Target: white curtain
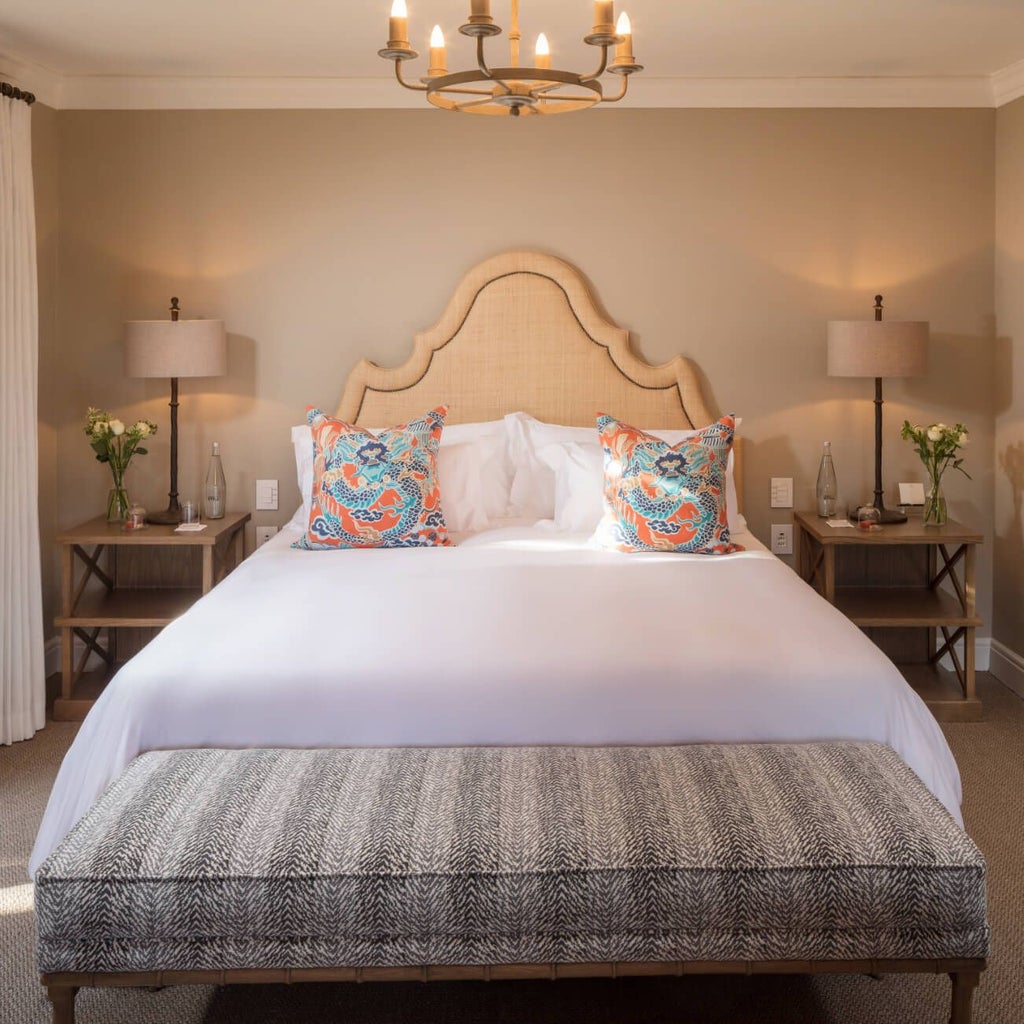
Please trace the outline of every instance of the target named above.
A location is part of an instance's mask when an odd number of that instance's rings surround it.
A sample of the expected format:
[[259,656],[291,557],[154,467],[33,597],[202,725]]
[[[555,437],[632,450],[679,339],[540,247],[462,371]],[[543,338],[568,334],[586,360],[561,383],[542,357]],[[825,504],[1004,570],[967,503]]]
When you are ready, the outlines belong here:
[[31,107],[22,100],[0,96],[0,645],[0,743],[7,744],[30,737],[45,724],[45,682],[38,517],[37,408],[38,374],[38,317],[35,220],[31,152]]

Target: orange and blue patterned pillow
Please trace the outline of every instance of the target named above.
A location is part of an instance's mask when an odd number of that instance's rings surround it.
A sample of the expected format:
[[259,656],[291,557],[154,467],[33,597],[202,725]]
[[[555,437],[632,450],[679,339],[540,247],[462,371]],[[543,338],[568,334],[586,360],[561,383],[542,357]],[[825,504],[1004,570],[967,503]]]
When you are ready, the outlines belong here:
[[332,417],[313,407],[307,407],[307,418],[312,434],[314,449],[314,473],[307,533],[291,546],[307,549],[443,546],[451,544],[441,506],[437,469],[437,453],[448,407],[442,405],[417,420],[375,434]]
[[743,549],[731,542],[726,511],[726,468],[734,437],[735,419],[729,415],[674,446],[645,432],[602,414],[597,419],[598,434],[604,451],[604,492],[605,514],[596,536],[601,544],[626,552],[647,551],[723,554]]

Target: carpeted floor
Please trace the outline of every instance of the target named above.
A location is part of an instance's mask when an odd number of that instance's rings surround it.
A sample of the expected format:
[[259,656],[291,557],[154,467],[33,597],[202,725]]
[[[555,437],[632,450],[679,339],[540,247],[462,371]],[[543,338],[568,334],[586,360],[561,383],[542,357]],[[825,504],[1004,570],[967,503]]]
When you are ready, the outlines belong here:
[[[880,979],[842,975],[816,977],[642,979],[535,982],[275,986],[183,987],[158,991],[102,989],[81,991],[77,1003],[79,1024],[274,1024],[286,1022],[369,1024],[467,1024],[487,1021],[514,1024],[740,1024],[744,1022],[791,1022],[801,1024],[946,1024],[949,1010],[949,982],[944,976],[890,976]],[[974,1002],[976,1024],[1021,1024],[1024,1020],[1024,886],[1024,702],[984,674],[978,684],[986,710],[985,721],[944,727],[964,776],[966,826],[987,857],[989,868],[989,913],[993,931],[992,956]],[[59,763],[76,730],[74,726],[53,723],[32,740],[0,749],[0,1023],[5,1024],[44,1024],[50,1019],[48,1005],[35,973],[31,885],[26,880],[26,865],[34,834]]]

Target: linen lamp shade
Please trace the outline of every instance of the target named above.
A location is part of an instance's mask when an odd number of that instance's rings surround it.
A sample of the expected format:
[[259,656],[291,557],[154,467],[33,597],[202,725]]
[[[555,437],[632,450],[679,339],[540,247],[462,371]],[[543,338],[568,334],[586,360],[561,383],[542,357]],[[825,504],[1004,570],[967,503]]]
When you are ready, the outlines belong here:
[[828,376],[881,378],[921,376],[926,372],[929,326],[927,322],[870,320],[866,321],[829,321],[828,326]]
[[145,378],[171,378],[170,419],[170,487],[167,511],[148,514],[148,521],[163,525],[173,525],[181,522],[181,511],[178,499],[178,378],[183,377],[208,377],[224,375],[227,371],[227,340],[223,320],[181,320],[177,297],[172,297],[169,320],[128,321],[124,325],[124,371],[127,376]]
[[224,375],[227,371],[227,343],[224,322],[220,320],[155,320],[126,322],[124,326],[124,371],[126,376],[145,378],[211,377]]
[[829,321],[827,331],[828,375],[840,377],[866,377],[875,379],[874,417],[875,461],[874,507],[878,510],[880,523],[899,523],[907,521],[904,512],[885,508],[882,478],[882,379],[886,377],[903,377],[920,376],[926,372],[929,323],[914,321],[882,321],[883,296],[875,295],[874,320],[860,321]]

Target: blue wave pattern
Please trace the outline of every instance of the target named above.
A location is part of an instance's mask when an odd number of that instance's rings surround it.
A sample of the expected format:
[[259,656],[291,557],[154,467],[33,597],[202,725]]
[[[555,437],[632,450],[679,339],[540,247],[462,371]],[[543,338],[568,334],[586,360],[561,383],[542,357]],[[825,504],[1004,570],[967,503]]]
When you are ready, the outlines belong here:
[[625,552],[652,551],[711,554],[726,554],[744,549],[731,541],[726,512],[726,466],[734,438],[735,420],[728,415],[675,446],[602,413],[596,421],[604,453],[605,518],[597,535],[606,545]]
[[451,544],[441,505],[437,471],[437,453],[448,408],[442,405],[414,421],[375,434],[327,415],[315,407],[307,407],[307,420],[311,428],[314,447],[314,473],[310,518],[306,534],[291,546],[308,550],[440,546]]

